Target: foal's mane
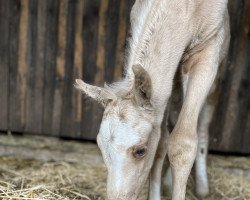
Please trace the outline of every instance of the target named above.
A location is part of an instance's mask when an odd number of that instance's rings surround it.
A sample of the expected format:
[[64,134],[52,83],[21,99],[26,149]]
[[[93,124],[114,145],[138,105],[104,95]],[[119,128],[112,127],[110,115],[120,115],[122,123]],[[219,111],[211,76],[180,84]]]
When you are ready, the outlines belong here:
[[146,56],[147,57],[149,53],[148,51],[152,36],[154,33],[158,23],[161,19],[161,17],[164,11],[164,1],[160,0],[157,3],[157,0],[144,0],[144,2],[140,2],[139,6],[136,10],[136,15],[133,17],[131,13],[131,28],[129,32],[131,36],[127,39],[127,43],[125,52],[124,69],[124,77],[122,80],[115,82],[111,84],[105,84],[105,88],[113,92],[118,96],[121,97],[125,96],[132,90],[134,81],[134,75],[132,72],[132,66],[136,64],[140,64],[143,68],[145,64],[144,61]]

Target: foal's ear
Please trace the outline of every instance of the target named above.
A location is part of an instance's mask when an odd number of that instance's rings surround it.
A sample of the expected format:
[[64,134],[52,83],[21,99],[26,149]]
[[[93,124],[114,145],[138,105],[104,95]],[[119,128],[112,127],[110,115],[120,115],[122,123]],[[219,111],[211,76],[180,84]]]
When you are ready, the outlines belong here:
[[117,99],[116,95],[112,92],[104,88],[99,87],[90,85],[86,83],[79,79],[76,79],[75,84],[74,83],[75,88],[79,90],[87,95],[101,104],[105,107],[106,107],[109,102]]
[[145,69],[140,65],[133,65],[132,69],[134,73],[135,78],[134,81],[133,92],[135,96],[136,101],[138,105],[151,110],[152,108],[152,106],[150,102],[151,99],[152,87],[151,79],[149,75]]

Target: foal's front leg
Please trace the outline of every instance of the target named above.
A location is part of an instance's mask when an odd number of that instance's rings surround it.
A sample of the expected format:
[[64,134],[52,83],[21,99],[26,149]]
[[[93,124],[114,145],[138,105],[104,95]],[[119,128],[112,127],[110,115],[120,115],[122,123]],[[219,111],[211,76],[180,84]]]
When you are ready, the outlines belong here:
[[[184,200],[185,198],[186,187],[187,181],[197,153],[198,140],[197,133],[197,124],[199,113],[214,80],[220,60],[221,37],[218,32],[218,38],[214,38],[214,40],[204,49],[198,53],[192,56],[186,63],[192,65],[188,73],[188,81],[187,88],[182,108],[177,122],[175,127],[168,140],[168,154],[171,168],[172,172],[173,182],[173,187],[172,200]],[[197,63],[193,66],[192,63]]]
[[[155,157],[154,163],[151,170],[150,175],[150,181],[149,196],[149,200],[160,200],[161,198],[161,178],[162,168],[167,152],[167,139],[169,135],[169,133],[167,127],[164,128],[166,129],[162,131],[160,140],[159,142],[157,151]],[[164,120],[163,123],[166,123],[166,120]],[[165,124],[166,126],[168,125],[166,124]]]

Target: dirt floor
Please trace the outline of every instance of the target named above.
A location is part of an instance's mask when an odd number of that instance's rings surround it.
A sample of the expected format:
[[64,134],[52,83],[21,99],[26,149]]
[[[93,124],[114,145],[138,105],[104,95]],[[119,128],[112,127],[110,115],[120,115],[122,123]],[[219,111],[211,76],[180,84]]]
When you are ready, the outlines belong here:
[[[96,144],[61,140],[54,138],[31,136],[7,136],[0,133],[0,199],[6,200],[9,199],[17,200],[26,199],[37,199],[41,200],[58,199],[82,199],[101,200],[105,199],[106,171],[98,148]],[[205,200],[250,200],[250,157],[230,157],[209,155],[208,162],[208,170],[210,182],[210,194]],[[194,183],[193,174],[189,179],[186,199],[191,200],[195,200]],[[147,185],[140,196],[140,200],[147,200]],[[171,199],[167,194],[161,199]]]

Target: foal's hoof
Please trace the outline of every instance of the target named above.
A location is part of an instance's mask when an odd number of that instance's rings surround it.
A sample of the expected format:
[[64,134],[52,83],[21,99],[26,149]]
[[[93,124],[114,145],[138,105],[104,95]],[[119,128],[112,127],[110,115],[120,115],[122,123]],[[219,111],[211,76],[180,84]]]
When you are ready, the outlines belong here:
[[198,186],[198,184],[196,188],[196,193],[197,197],[202,198],[200,199],[204,198],[209,195],[209,190],[208,186],[200,186],[202,185]]

